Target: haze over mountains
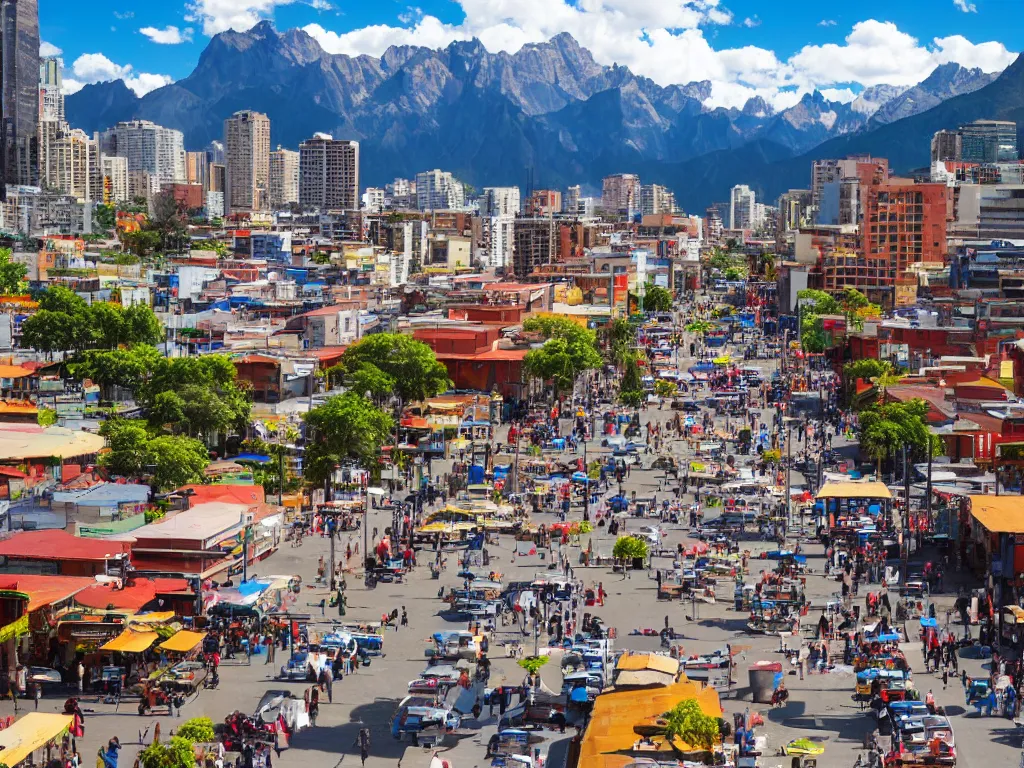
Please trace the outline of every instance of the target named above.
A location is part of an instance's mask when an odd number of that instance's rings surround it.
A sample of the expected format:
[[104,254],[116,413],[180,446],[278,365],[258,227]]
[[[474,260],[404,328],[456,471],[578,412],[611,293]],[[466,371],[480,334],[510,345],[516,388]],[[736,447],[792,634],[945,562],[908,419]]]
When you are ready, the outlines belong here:
[[938,67],[926,80],[910,89],[881,85],[864,90],[852,104],[830,101],[819,92],[804,95],[796,105],[777,113],[761,98],[751,99],[741,110],[706,107],[712,84],[706,81],[663,87],[620,66],[603,67],[567,33],[543,43],[527,45],[514,54],[488,52],[478,40],[453,43],[441,50],[405,46],[389,48],[380,58],[329,54],[303,30],[276,31],[267,21],[243,33],[227,31],[213,37],[189,77],[138,97],[120,81],[88,85],[66,99],[68,122],[91,133],[127,119],[141,118],[184,131],[186,146],[195,150],[222,136],[224,119],[240,109],[256,109],[271,117],[272,144],[293,148],[317,131],[360,140],[363,184],[376,185],[437,166],[474,185],[525,185],[529,167],[539,188],[579,183],[598,189],[603,174],[638,171],[644,180],[672,186],[680,203],[694,212],[721,198],[733,183],[750,183],[768,201],[787,188],[809,185],[810,158],[867,151],[885,154],[896,171],[927,164],[930,133],[975,119],[1004,117],[1024,107],[1024,69],[1019,58],[1001,77],[952,63]]

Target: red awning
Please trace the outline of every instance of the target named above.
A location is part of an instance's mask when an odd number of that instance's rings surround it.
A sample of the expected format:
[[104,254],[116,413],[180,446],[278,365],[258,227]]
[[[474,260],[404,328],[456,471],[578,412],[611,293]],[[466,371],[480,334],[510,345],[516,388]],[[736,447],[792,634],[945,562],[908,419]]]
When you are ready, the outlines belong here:
[[18,478],[22,479],[29,478],[27,474],[13,467],[0,466],[0,476],[4,476],[12,478]]

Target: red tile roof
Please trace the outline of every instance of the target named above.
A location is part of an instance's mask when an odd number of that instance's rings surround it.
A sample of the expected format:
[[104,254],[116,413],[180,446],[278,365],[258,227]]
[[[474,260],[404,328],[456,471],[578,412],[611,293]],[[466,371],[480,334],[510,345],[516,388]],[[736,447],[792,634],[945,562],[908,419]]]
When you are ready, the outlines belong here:
[[190,500],[190,507],[209,502],[221,502],[250,505],[262,504],[265,500],[265,491],[261,485],[245,485],[223,484],[201,485],[193,484],[181,487],[178,492],[191,491]]
[[130,551],[129,542],[77,537],[62,530],[45,530],[43,531],[24,531],[13,535],[0,543],[0,557],[19,559],[54,561],[102,561]]
[[123,589],[116,589],[110,584],[95,584],[78,593],[75,597],[76,602],[82,606],[103,609],[111,605],[115,608],[138,610],[155,599],[160,594],[172,594],[189,591],[189,584],[187,580],[179,578],[166,578],[150,579],[138,578]]
[[48,575],[11,574],[0,577],[0,589],[28,593],[29,599],[27,610],[32,611],[45,606],[62,601],[90,587],[96,583],[94,579],[86,577],[79,577]]
[[503,349],[495,349],[473,354],[461,354],[440,352],[436,353],[437,360],[461,360],[481,362],[494,361],[522,361],[525,357],[529,350],[523,349],[515,349],[511,350]]

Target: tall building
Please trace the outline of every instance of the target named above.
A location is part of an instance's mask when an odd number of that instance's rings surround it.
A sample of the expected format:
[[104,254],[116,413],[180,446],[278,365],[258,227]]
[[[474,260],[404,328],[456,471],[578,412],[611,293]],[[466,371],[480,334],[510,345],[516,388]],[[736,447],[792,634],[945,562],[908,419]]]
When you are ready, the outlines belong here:
[[304,207],[318,208],[321,212],[340,211],[358,212],[361,207],[359,172],[359,143],[355,141],[335,139],[328,134],[318,134],[300,144],[298,202]]
[[212,140],[204,150],[207,156],[208,163],[225,165],[225,149],[222,141]]
[[275,208],[286,207],[299,201],[300,153],[279,147],[270,154],[269,188],[270,205]]
[[40,103],[39,78],[40,74],[38,0],[3,0],[0,4],[0,116],[0,198],[6,200],[4,184],[33,185],[38,184],[38,142]]
[[959,132],[961,136],[962,158],[963,162],[984,163],[1011,162],[1018,160],[1017,136],[1016,123],[1010,121],[978,120],[960,127]]
[[181,183],[185,178],[185,152],[182,132],[166,128],[144,120],[133,120],[119,123],[101,134],[101,151],[103,155],[123,157],[127,159],[129,173],[144,172],[150,177],[151,193],[157,192],[162,184]]
[[90,140],[88,135],[79,128],[66,132],[56,143],[56,175],[54,188],[79,200],[89,200],[89,148]]
[[572,215],[578,215],[578,207],[579,201],[582,197],[582,190],[580,185],[574,185],[568,187],[563,197],[563,212]]
[[247,213],[268,209],[268,193],[270,152],[270,120],[264,113],[246,110],[237,112],[224,121],[224,146],[226,173],[225,205],[228,213]]
[[207,153],[204,151],[186,152],[186,166],[185,183],[192,185],[202,185],[205,189],[209,187],[209,162]]
[[675,208],[674,194],[667,187],[656,184],[640,186],[640,211],[644,215],[674,214]]
[[962,135],[959,131],[942,130],[935,133],[931,141],[931,163],[948,161],[959,162],[962,158]]
[[778,201],[779,231],[781,233],[796,231],[802,226],[810,223],[811,195],[810,190],[792,189],[781,195]]
[[755,211],[756,197],[754,192],[746,185],[736,185],[731,189],[730,200],[729,230],[742,230],[753,229],[755,225]]
[[516,217],[511,214],[496,214],[483,217],[481,221],[481,236],[483,256],[482,260],[488,268],[504,268],[513,264],[514,256]]
[[363,196],[363,206],[367,212],[380,214],[384,209],[386,204],[386,196],[384,188],[374,187],[367,187]]
[[518,187],[487,187],[482,190],[480,198],[480,214],[485,217],[507,215],[516,216],[520,210],[520,191]]
[[628,174],[615,174],[602,178],[602,207],[606,212],[630,216],[640,210],[640,180],[638,175]]
[[40,103],[40,120],[54,120],[62,123],[65,119],[64,98],[62,87],[62,74],[63,60],[54,56],[41,59],[39,73]]
[[422,210],[454,210],[463,208],[465,203],[464,186],[448,172],[435,169],[430,171],[418,173],[416,179],[416,193],[417,209]]
[[862,156],[853,156],[842,159],[825,159],[812,161],[812,205],[820,211],[822,207],[821,200],[825,185],[831,183],[854,177],[859,179],[862,189],[866,189],[869,185],[883,182],[888,177],[888,160],[883,158],[875,158],[866,155]]
[[208,167],[209,169],[209,191],[224,193],[226,188],[226,169],[224,164],[220,163],[210,163]]
[[562,196],[560,191],[556,190],[534,190],[528,198],[526,202],[524,213],[527,216],[547,216],[562,212]]
[[709,245],[715,245],[721,242],[723,230],[723,222],[720,210],[718,205],[714,205],[707,208],[705,216],[706,220],[706,224],[705,229],[707,241]]
[[861,242],[861,253],[830,266],[826,265],[823,288],[828,291],[854,287],[866,293],[872,300],[884,305],[894,305],[898,282],[907,278],[910,266],[917,263],[943,264],[947,253],[947,222],[951,217],[952,190],[943,184],[917,184],[905,179],[889,179],[885,183],[869,185],[866,191]]
[[112,156],[101,156],[102,178],[103,189],[102,194],[102,202],[109,204],[123,202],[130,199],[128,177],[129,176],[127,158]]
[[558,249],[557,234],[554,220],[547,217],[542,218],[521,218],[515,221],[512,267],[516,276],[522,278],[529,276],[536,267],[551,263]]

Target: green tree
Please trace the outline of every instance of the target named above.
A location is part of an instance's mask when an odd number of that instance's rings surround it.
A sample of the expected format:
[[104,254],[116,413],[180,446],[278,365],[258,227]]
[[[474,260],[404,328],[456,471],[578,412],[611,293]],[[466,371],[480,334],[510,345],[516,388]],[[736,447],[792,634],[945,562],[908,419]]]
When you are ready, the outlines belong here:
[[126,340],[126,328],[124,318],[124,311],[120,305],[107,302],[95,302],[87,308],[85,316],[89,325],[89,330],[95,346],[106,349],[114,349]]
[[227,355],[216,354],[197,357],[171,358],[158,358],[136,392],[136,398],[146,408],[153,426],[161,427],[169,422],[163,420],[179,403],[167,395],[157,402],[162,393],[176,393],[183,400],[180,423],[174,426],[175,431],[212,438],[215,433],[231,429],[244,430],[249,422],[251,403],[249,392],[241,387],[236,380],[236,368]]
[[539,674],[539,670],[549,662],[549,656],[539,655],[541,656],[527,656],[516,661],[517,665],[524,669],[531,675]]
[[664,398],[672,397],[677,393],[678,389],[677,385],[674,383],[665,379],[658,379],[655,383],[654,388],[657,395]]
[[524,358],[524,370],[527,375],[542,381],[549,381],[553,383],[555,396],[559,393],[571,390],[579,372],[569,344],[565,339],[552,339],[545,342],[541,347],[529,351]]
[[154,345],[163,341],[165,336],[163,327],[150,306],[142,304],[135,304],[123,309],[124,342],[128,343],[146,345]]
[[386,373],[372,363],[365,362],[349,374],[347,384],[348,388],[360,394],[369,396],[371,400],[379,406],[383,404],[395,391],[397,382],[394,377]]
[[86,351],[80,358],[69,365],[69,371],[75,377],[81,379],[87,378],[102,388],[117,386],[133,390],[139,389],[144,383],[155,366],[163,359],[158,350],[151,346],[141,344],[125,349],[115,349],[107,351]]
[[541,334],[547,341],[540,348],[529,351],[524,360],[524,368],[527,374],[536,378],[553,383],[556,397],[559,392],[570,390],[579,374],[586,370],[601,368],[602,361],[597,349],[596,333],[566,318],[558,316],[543,316],[528,319],[523,325],[524,331]]
[[317,250],[311,254],[310,259],[314,264],[321,265],[327,265],[331,263],[331,257],[329,253]]
[[842,306],[835,298],[826,292],[814,289],[803,289],[798,292],[798,300],[802,309],[802,313],[808,313],[816,315],[844,314]]
[[155,467],[152,475],[151,484],[158,490],[170,490],[186,484],[203,482],[204,471],[210,462],[209,454],[205,445],[199,441],[189,437],[164,435],[149,440],[145,448],[146,464]]
[[707,715],[702,712],[699,705],[695,699],[684,699],[665,715],[666,724],[665,729],[665,735],[669,740],[678,739],[684,743],[699,750],[709,751],[713,748],[719,737],[719,725],[718,718]]
[[126,477],[137,477],[141,475],[147,462],[146,446],[150,439],[150,435],[144,420],[112,419],[104,422],[100,427],[99,434],[106,438],[109,450],[100,455],[99,463],[114,475]]
[[645,395],[643,390],[624,390],[619,393],[619,401],[624,405],[631,408],[641,408],[645,400]]
[[193,742],[185,738],[176,735],[167,742],[154,741],[139,753],[139,760],[142,768],[195,768],[196,762]]
[[189,243],[187,210],[176,200],[172,191],[168,190],[158,193],[153,199],[151,224],[152,230],[158,234],[161,250],[165,252],[181,252],[187,249]]
[[96,229],[106,232],[114,231],[116,224],[116,206],[101,203],[95,207],[93,218]]
[[880,477],[882,461],[897,455],[906,446],[913,456],[927,458],[930,452],[932,457],[941,454],[943,445],[940,437],[931,433],[927,419],[930,405],[921,399],[913,399],[906,402],[878,403],[861,411],[859,419],[860,443],[865,453],[877,462],[878,473]]
[[619,536],[613,547],[613,557],[621,560],[630,561],[638,559],[647,559],[649,552],[649,547],[646,541],[640,538],[632,536]]
[[76,327],[72,318],[66,314],[40,309],[22,322],[20,344],[22,348],[32,349],[49,354],[56,352],[69,350],[76,347]]
[[194,743],[207,743],[214,742],[216,738],[212,719],[208,717],[196,717],[185,721],[177,730],[177,735],[182,738]]
[[26,280],[27,270],[26,265],[13,261],[11,248],[0,248],[0,294],[7,295],[23,294],[28,288]]
[[609,359],[618,366],[624,364],[627,354],[633,350],[636,344],[636,326],[627,318],[620,317],[613,320],[609,325],[606,332],[607,336]]
[[57,423],[58,419],[56,411],[52,409],[40,406],[37,412],[37,425],[45,427],[51,426]]
[[652,312],[671,312],[673,307],[673,298],[671,292],[664,288],[653,284],[654,283],[648,283],[645,288],[645,293],[643,301],[644,310]]
[[314,484],[320,484],[333,473],[334,468],[345,460],[354,459],[367,466],[375,462],[381,447],[388,438],[394,426],[394,420],[390,415],[377,408],[366,398],[353,390],[340,395],[329,398],[324,403],[309,411],[304,418],[309,434],[304,463],[304,476]]
[[384,333],[367,336],[349,347],[342,356],[341,363],[351,375],[367,362],[394,379],[396,392],[404,403],[427,399],[450,389],[452,385],[445,366],[437,360],[433,350],[422,342],[404,334],[394,333]]

